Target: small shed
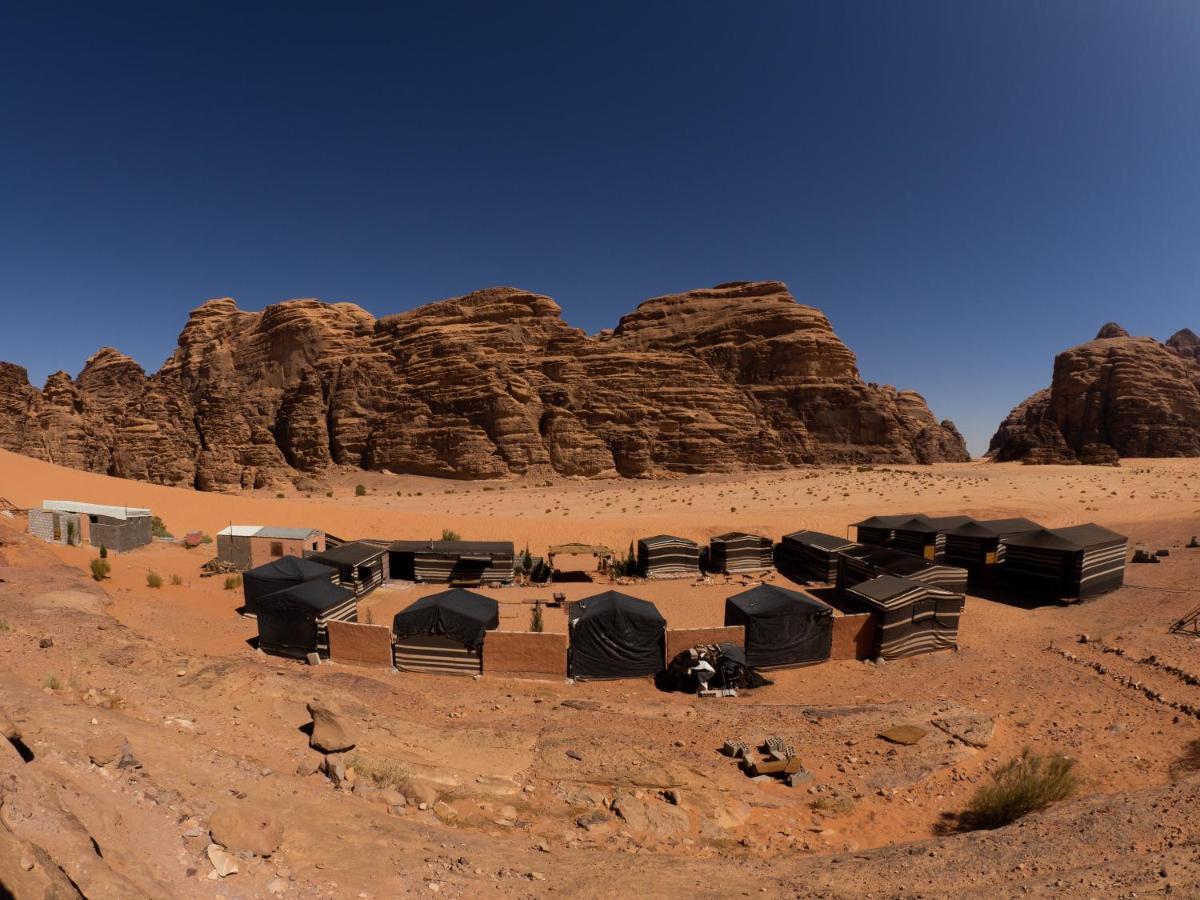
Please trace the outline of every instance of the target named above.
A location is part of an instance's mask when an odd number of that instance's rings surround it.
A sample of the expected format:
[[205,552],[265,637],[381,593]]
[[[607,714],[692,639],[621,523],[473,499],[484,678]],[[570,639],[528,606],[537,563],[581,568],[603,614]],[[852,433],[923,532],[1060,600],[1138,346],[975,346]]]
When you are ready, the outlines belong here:
[[972,575],[987,574],[1003,563],[1005,551],[1004,539],[1018,534],[1040,530],[1042,525],[1025,518],[1009,518],[1005,519],[974,520],[948,530],[945,534],[944,563],[964,568]]
[[348,542],[314,553],[307,553],[305,558],[332,567],[337,571],[337,583],[353,591],[361,599],[383,583],[387,545],[380,542],[361,540]]
[[773,566],[773,541],[766,536],[736,532],[731,532],[711,538],[709,549],[709,566],[712,571],[730,573],[770,570]]
[[256,614],[259,600],[270,595],[312,580],[322,580],[333,584],[337,573],[332,567],[302,558],[287,556],[245,572],[242,577],[244,600],[243,613],[251,615]]
[[499,627],[499,609],[496,600],[472,591],[456,588],[424,597],[396,614],[393,621],[394,663],[399,670],[445,674],[479,674],[482,670],[482,658],[486,632]]
[[512,581],[514,574],[514,547],[512,542],[492,541],[405,541],[394,541],[387,547],[389,576],[394,579],[423,583],[467,585],[500,584]]
[[80,545],[85,544],[118,552],[125,552],[150,544],[153,539],[153,517],[150,509],[97,504],[65,500],[45,500],[40,509],[31,509],[28,514],[28,528],[30,534],[45,541]]
[[230,525],[216,534],[217,558],[233,565],[240,571],[251,569],[286,556],[301,557],[308,553],[320,553],[326,549],[325,532],[311,528],[290,528],[254,525]]
[[571,605],[568,617],[570,642],[569,651],[569,673],[575,679],[605,679],[652,676],[661,671],[665,664],[665,637],[666,621],[652,603],[615,591],[607,591]]
[[700,547],[697,543],[688,539],[664,534],[637,540],[637,556],[639,569],[643,576],[648,578],[685,576],[699,574]]
[[855,545],[838,552],[838,564],[837,587],[840,593],[859,583],[884,574],[913,579],[937,587],[959,593],[965,593],[969,576],[965,569],[929,561],[912,554],[890,548],[864,545]]
[[301,658],[314,651],[327,658],[329,653],[327,623],[334,620],[349,622],[357,622],[357,599],[354,593],[325,578],[314,578],[256,599],[256,606],[260,648],[267,652]]
[[918,581],[889,575],[882,575],[858,584],[848,590],[847,596],[859,602],[876,614],[874,656],[887,660],[905,657],[946,649],[956,649],[959,622],[964,606],[963,594],[940,589]]
[[746,663],[756,668],[810,665],[830,659],[834,611],[828,605],[804,593],[771,585],[761,585],[728,598],[725,605],[724,622],[726,626],[744,625]]
[[1005,585],[1030,594],[1068,601],[1080,600],[1122,587],[1126,561],[1127,537],[1095,524],[1084,524],[1060,529],[1044,529],[1007,536],[1003,542],[1005,546],[1002,574]]
[[779,546],[781,561],[793,565],[810,580],[833,584],[837,581],[838,554],[842,551],[859,545],[845,538],[818,532],[802,530],[784,536]]

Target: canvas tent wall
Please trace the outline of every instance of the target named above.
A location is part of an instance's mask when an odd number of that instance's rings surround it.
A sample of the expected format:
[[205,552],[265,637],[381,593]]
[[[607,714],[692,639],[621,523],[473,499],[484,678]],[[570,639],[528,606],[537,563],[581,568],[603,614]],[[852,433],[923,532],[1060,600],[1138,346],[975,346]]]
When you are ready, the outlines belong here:
[[856,531],[858,543],[879,546],[887,546],[891,544],[896,526],[907,522],[913,518],[912,514],[887,516],[873,516],[854,524]]
[[393,620],[394,660],[396,668],[405,671],[428,672],[442,674],[477,674],[481,672],[486,632],[499,627],[499,609],[496,600],[474,592],[456,588],[422,598],[395,615]]
[[637,543],[637,553],[639,569],[645,577],[667,577],[697,574],[699,570],[700,549],[697,543],[688,539],[669,535],[659,535],[641,539]]
[[383,583],[387,545],[378,542],[361,540],[344,543],[320,552],[307,554],[306,558],[332,567],[337,570],[337,580],[340,585],[354,591],[361,599]]
[[432,541],[396,541],[388,546],[389,574],[391,578],[425,583],[472,585],[507,583],[514,578],[514,545],[509,542]]
[[770,538],[758,535],[736,532],[732,532],[711,538],[709,549],[709,566],[714,571],[728,574],[745,571],[759,571],[773,567],[773,543]]
[[813,531],[799,531],[784,536],[779,546],[781,560],[800,570],[809,580],[831,583],[835,583],[837,579],[838,557],[839,552],[859,545],[845,538]]
[[913,515],[905,521],[893,525],[890,548],[916,555],[930,561],[939,561],[943,559],[945,544],[945,532],[950,529],[962,526],[972,521],[969,516],[955,516],[933,517],[922,515]]
[[252,615],[257,613],[259,599],[309,581],[318,580],[334,583],[337,574],[334,568],[307,559],[292,557],[283,557],[271,563],[251,569],[243,574],[244,612]]
[[838,552],[837,587],[840,593],[859,583],[884,574],[909,578],[951,591],[965,594],[968,578],[967,571],[961,568],[930,562],[914,555],[889,548],[857,545]]
[[758,668],[815,664],[829,659],[832,641],[833,611],[831,607],[806,594],[772,585],[760,585],[728,598],[725,605],[724,624],[728,626],[744,625],[746,661],[749,665]]
[[327,624],[330,620],[357,622],[357,598],[353,592],[324,578],[314,578],[256,599],[256,606],[260,648],[267,652],[300,658],[314,651],[328,658]]
[[602,679],[653,676],[663,669],[665,664],[665,620],[653,604],[615,591],[608,591],[571,605],[568,616],[570,641],[569,652],[569,669],[571,676],[577,679]]
[[1006,537],[1002,578],[1007,586],[1023,592],[1060,600],[1078,600],[1117,589],[1123,584],[1127,545],[1126,537],[1093,523],[1058,529],[1042,529]]
[[901,658],[944,649],[956,649],[959,622],[964,606],[963,594],[942,590],[912,579],[883,575],[855,585],[847,591],[847,597],[857,601],[875,613],[877,625],[873,655],[886,660]]
[[1005,550],[1004,539],[1017,534],[1038,530],[1043,526],[1026,518],[1009,518],[1007,519],[973,520],[948,530],[945,534],[945,552],[943,561],[947,564],[967,569],[971,575],[980,575],[990,572],[1003,563]]

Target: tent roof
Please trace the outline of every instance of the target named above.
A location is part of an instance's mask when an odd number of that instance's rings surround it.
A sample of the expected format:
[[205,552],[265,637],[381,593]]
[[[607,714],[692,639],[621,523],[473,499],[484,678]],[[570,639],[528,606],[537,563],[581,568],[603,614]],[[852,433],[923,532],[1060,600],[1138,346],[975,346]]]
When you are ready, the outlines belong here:
[[894,607],[902,597],[915,589],[919,590],[922,596],[952,598],[960,596],[954,592],[935,587],[916,580],[885,574],[850,587],[847,592],[863,599],[870,605],[885,609]]
[[631,618],[665,625],[666,621],[653,603],[611,590],[584,599],[573,605],[572,610],[579,612],[574,621],[604,618],[615,613],[627,616]]
[[893,529],[902,524],[910,521],[917,516],[913,514],[901,514],[903,515],[880,516],[872,516],[859,522],[853,523],[854,527],[880,528]]
[[857,545],[841,552],[846,556],[876,567],[886,567],[891,570],[903,573],[910,573],[929,568],[932,564],[920,557],[887,547],[879,547],[868,545]]
[[856,542],[841,537],[814,531],[801,530],[784,536],[785,540],[789,540],[822,548],[828,550],[837,550],[849,547],[855,546]]
[[756,534],[743,532],[730,532],[710,538],[712,542],[726,542],[746,538],[752,538],[761,541],[766,541],[771,540],[764,536]]
[[1011,518],[1009,519],[975,520],[969,521],[962,525],[949,529],[946,533],[953,536],[986,538],[1037,530],[1041,528],[1039,524],[1028,519],[1022,518]]
[[728,598],[727,603],[731,604],[749,617],[770,618],[786,616],[801,609],[805,614],[833,614],[832,608],[808,594],[772,585],[760,585]]
[[698,547],[698,544],[692,540],[671,535],[662,534],[658,535],[639,539],[639,543],[645,544],[648,547],[665,544],[676,543]]
[[342,603],[354,596],[353,592],[324,579],[311,579],[258,599],[256,603],[257,609],[287,607],[305,609],[318,613]]
[[1097,525],[1091,523],[1057,529],[1040,529],[1008,536],[1005,543],[1011,546],[1024,546],[1047,549],[1069,551],[1081,551],[1093,547],[1119,543],[1128,540],[1124,536]]
[[269,563],[257,567],[246,572],[245,576],[252,580],[267,582],[275,581],[291,583],[321,578],[332,580],[333,568],[311,559],[292,556],[284,556]]
[[396,614],[393,620],[393,634],[399,637],[417,634],[439,634],[454,638],[473,648],[481,647],[486,631],[500,626],[497,600],[459,587],[423,597]]
[[359,540],[342,544],[336,547],[329,548],[319,553],[313,554],[308,558],[321,562],[326,562],[332,565],[360,565],[381,554],[387,549],[385,544]]
[[926,528],[917,528],[913,530],[923,530],[927,529],[939,532],[944,532],[950,529],[963,526],[973,521],[972,517],[964,515],[959,515],[932,517],[923,515],[919,517]]
[[552,545],[548,549],[548,553],[556,555],[585,555],[610,556],[615,555],[615,551],[608,547],[601,545],[594,545],[576,542]]
[[399,540],[389,544],[387,549],[394,552],[417,552],[428,551],[449,554],[489,553],[495,555],[514,555],[514,546],[512,542],[484,541]]
[[124,520],[137,517],[151,516],[151,509],[128,507],[59,500],[44,500],[42,506],[42,510],[55,512],[97,515]]
[[250,525],[230,525],[218,532],[218,536],[247,537],[256,537],[274,539],[285,539],[302,540],[314,534],[320,534],[320,530],[309,528],[288,528],[272,526]]

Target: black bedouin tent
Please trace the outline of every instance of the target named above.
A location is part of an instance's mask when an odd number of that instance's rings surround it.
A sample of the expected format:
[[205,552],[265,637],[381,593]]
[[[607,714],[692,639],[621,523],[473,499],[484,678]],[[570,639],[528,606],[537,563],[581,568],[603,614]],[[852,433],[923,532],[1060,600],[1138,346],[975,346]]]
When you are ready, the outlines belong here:
[[641,539],[637,543],[637,560],[640,571],[646,577],[665,577],[698,574],[700,551],[697,543],[688,539],[670,535],[658,535]]
[[959,620],[964,606],[963,594],[943,590],[911,579],[885,575],[858,584],[848,590],[847,596],[859,601],[876,615],[875,654],[876,658],[893,659],[946,649],[956,649]]
[[712,571],[729,574],[741,571],[757,571],[773,568],[773,543],[770,538],[753,534],[732,532],[711,538],[709,549],[709,566]]
[[945,548],[943,561],[947,564],[967,569],[972,576],[988,574],[1003,562],[1005,552],[1004,539],[1017,534],[1041,529],[1042,525],[1025,518],[1009,518],[1007,519],[973,520],[945,532]]
[[1123,584],[1127,543],[1126,537],[1094,524],[1086,524],[1058,529],[1043,529],[1004,537],[1004,562],[1001,570],[1004,583],[1013,588],[1037,595],[1068,601],[1082,599],[1117,589]]
[[615,591],[608,591],[571,605],[569,615],[570,644],[569,653],[569,669],[571,676],[577,679],[601,679],[655,675],[665,667],[665,620],[653,604]]
[[510,542],[456,541],[406,541],[394,541],[388,548],[390,578],[429,583],[466,584],[499,584],[512,581],[514,574],[514,545]]
[[967,571],[957,567],[931,562],[915,555],[890,548],[864,545],[855,545],[838,552],[837,588],[840,593],[860,582],[885,574],[913,579],[948,590],[965,593],[968,580]]
[[930,561],[940,561],[943,557],[945,545],[945,532],[950,529],[962,526],[972,521],[971,517],[962,515],[954,516],[932,517],[920,514],[909,517],[905,522],[894,524],[890,548],[916,555]]
[[838,557],[839,552],[859,545],[848,539],[814,531],[799,531],[784,536],[779,545],[780,562],[789,563],[797,568],[810,580],[832,583],[837,581]]
[[265,651],[288,656],[302,657],[314,650],[324,656],[328,656],[327,622],[332,620],[357,622],[357,599],[354,593],[325,578],[314,578],[259,598],[256,600],[259,647]]
[[332,583],[337,573],[332,567],[306,559],[290,556],[285,556],[266,564],[247,571],[242,576],[244,599],[244,613],[252,615],[257,613],[258,599],[317,578]]
[[742,625],[745,629],[745,648],[747,665],[758,668],[815,664],[828,660],[831,652],[833,616],[832,608],[806,594],[772,585],[761,585],[726,599],[724,622],[726,626]]
[[499,627],[499,609],[496,600],[472,591],[456,588],[424,597],[397,613],[393,619],[394,661],[397,668],[402,670],[464,674],[477,674],[481,669],[486,632]]
[[914,513],[888,516],[874,516],[853,524],[856,529],[858,543],[880,546],[889,546],[894,536],[894,531],[896,527],[910,521],[914,518]]

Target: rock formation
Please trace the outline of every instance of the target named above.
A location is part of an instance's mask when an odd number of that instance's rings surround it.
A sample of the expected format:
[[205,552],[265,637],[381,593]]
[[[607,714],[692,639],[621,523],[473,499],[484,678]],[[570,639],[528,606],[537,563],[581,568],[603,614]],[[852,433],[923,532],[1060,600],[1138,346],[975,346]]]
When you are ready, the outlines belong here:
[[818,309],[798,304],[779,282],[740,282],[644,301],[614,329],[593,337],[565,323],[553,299],[514,288],[492,288],[378,319],[353,304],[296,299],[246,313],[230,298],[211,300],[192,312],[171,358],[153,376],[115,349],[100,349],[75,380],[60,371],[38,392],[20,367],[0,363],[0,446],[67,466],[155,482],[215,490],[263,486],[333,465],[469,479],[544,473],[591,477],[732,471],[829,462],[927,463],[968,459],[964,441],[951,422],[937,422],[920,394],[862,382],[853,356]]
[[998,461],[1021,460],[1032,463],[1113,463],[1118,457],[1169,457],[1200,456],[1200,339],[1188,329],[1180,330],[1164,344],[1148,337],[1132,337],[1120,326],[1111,322],[1101,329],[1096,339],[1063,352],[1055,360],[1051,386],[1032,395],[1010,412],[992,439],[988,454]]

